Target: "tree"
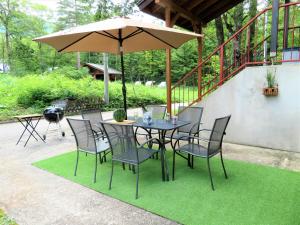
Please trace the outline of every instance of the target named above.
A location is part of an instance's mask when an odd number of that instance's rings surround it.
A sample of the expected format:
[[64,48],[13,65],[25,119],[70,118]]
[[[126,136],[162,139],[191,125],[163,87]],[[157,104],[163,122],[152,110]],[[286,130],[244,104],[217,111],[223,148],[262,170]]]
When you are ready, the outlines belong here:
[[[255,24],[254,22],[251,26],[250,24],[250,47],[249,45],[250,49],[250,59],[252,62],[253,58],[253,49],[254,45],[255,29]],[[249,19],[253,18],[257,13],[257,0],[250,0],[249,6],[249,10],[248,15],[249,15]]]
[[[59,30],[79,25],[91,22],[93,19],[92,5],[94,1],[92,0],[59,0],[58,3],[58,14],[59,16],[57,24],[57,30]],[[81,65],[80,64],[80,53],[78,52],[76,56],[77,56],[77,68],[79,69]]]
[[11,55],[10,36],[10,28],[12,23],[11,23],[14,17],[16,16],[17,12],[18,2],[15,0],[0,0],[0,19],[1,25],[4,29],[4,35],[6,51],[7,62],[8,66],[11,66]]

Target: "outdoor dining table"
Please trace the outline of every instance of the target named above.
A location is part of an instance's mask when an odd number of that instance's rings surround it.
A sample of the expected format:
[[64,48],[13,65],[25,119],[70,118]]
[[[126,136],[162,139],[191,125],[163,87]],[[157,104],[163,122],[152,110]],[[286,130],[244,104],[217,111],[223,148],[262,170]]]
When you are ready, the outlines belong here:
[[[31,137],[32,137],[37,141],[38,141],[38,137],[44,142],[45,142],[44,140],[39,134],[36,130],[36,128],[40,120],[43,116],[42,114],[29,114],[31,115],[26,115],[14,116],[22,125],[24,128],[24,129],[19,138],[16,144],[17,145],[18,145],[24,135],[26,131],[29,133],[29,136],[26,141],[24,145],[24,147],[26,146]],[[34,135],[35,134],[38,136],[37,137]],[[34,119],[35,121],[35,122],[33,121]]]
[[187,125],[191,123],[187,121],[178,121],[174,124],[171,120],[157,119],[152,119],[152,121],[150,124],[146,123],[144,123],[142,118],[137,118],[133,124],[133,126],[142,128],[148,132],[151,139],[151,131],[149,130],[157,130],[159,135],[158,139],[159,139],[162,145],[161,148],[161,152],[162,172],[162,180],[165,181],[169,181],[169,175],[168,166],[165,154],[166,150],[166,149],[165,145],[170,142],[166,142],[165,138],[167,131],[173,131],[178,128]]

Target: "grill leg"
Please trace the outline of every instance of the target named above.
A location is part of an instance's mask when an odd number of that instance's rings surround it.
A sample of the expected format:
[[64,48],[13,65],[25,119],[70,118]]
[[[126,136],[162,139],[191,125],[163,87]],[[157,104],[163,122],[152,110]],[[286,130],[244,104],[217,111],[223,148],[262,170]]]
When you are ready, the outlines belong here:
[[62,136],[62,131],[59,119],[57,122],[58,130],[59,134],[59,138],[61,134]]
[[46,137],[48,132],[51,122],[49,122],[45,133],[43,136],[44,138],[45,136],[44,140]]

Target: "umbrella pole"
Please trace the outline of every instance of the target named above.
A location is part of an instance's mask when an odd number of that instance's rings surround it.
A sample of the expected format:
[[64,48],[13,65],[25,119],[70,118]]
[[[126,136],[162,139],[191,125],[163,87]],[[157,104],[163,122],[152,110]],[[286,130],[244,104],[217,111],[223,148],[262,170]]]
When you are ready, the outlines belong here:
[[123,54],[122,37],[121,28],[119,31],[119,42],[120,52],[121,62],[122,84],[123,101],[125,114],[126,116],[126,120],[127,118],[127,110],[126,93],[125,77],[124,72],[124,59]]

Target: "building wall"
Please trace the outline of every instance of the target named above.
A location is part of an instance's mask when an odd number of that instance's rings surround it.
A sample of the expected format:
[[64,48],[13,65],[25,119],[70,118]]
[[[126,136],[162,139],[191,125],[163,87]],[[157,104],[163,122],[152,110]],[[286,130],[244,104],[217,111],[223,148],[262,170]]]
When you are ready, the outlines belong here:
[[[212,127],[213,122],[215,118],[231,114],[232,116],[228,126],[227,133],[225,137],[225,141],[234,143],[257,146],[290,151],[300,152],[300,64],[287,64],[278,66],[263,66],[246,68],[211,94],[198,104],[204,107],[203,121],[204,123],[203,127],[208,128]],[[279,87],[279,95],[275,97],[267,97],[262,94],[262,89],[266,83],[266,77],[267,69],[276,68],[277,74],[276,76]]]

